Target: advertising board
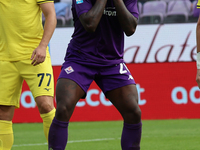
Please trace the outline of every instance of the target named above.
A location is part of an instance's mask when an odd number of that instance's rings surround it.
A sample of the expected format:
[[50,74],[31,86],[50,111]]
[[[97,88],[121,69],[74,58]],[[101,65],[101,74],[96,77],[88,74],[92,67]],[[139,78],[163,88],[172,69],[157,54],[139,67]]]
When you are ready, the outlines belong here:
[[[190,118],[200,118],[200,93],[195,81],[196,71],[196,40],[195,36],[196,24],[179,24],[157,25],[141,25],[137,27],[137,31],[133,36],[125,38],[125,52],[124,59],[136,82],[139,98],[139,105],[142,111],[142,119],[167,119]],[[93,82],[88,91],[86,99],[81,99],[77,104],[73,115],[72,116],[71,121],[94,121],[117,120],[122,120],[121,116],[115,108],[105,97],[103,93],[95,83]],[[54,74],[55,86],[56,84],[56,79],[58,78],[65,54],[66,49],[72,34],[74,28],[57,28],[50,43],[50,49]],[[13,122],[42,122],[34,100],[28,87],[25,82],[24,84],[20,100],[20,108],[15,111]],[[54,101],[56,106],[56,98],[55,96]]]

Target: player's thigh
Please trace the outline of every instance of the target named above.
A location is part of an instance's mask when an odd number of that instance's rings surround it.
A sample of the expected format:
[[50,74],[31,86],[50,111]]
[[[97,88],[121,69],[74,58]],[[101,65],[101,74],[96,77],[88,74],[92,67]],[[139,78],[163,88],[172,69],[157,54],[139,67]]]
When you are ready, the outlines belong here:
[[51,64],[51,61],[49,57],[46,57],[45,61],[44,62],[40,64],[35,66],[31,65],[31,60],[25,60],[21,61],[20,69],[20,73],[27,83],[32,93],[34,98],[41,96],[49,96],[54,97],[54,79],[53,72]]
[[85,91],[74,81],[70,79],[66,78],[59,78],[57,82],[56,89],[56,99],[57,107],[55,116],[58,120],[65,121],[69,121],[71,117],[76,105],[80,98],[84,96],[85,95]]
[[121,114],[123,118],[126,123],[139,123],[141,120],[141,111],[138,104],[138,96],[136,87],[134,84],[130,84],[110,91],[106,93],[107,98],[110,100],[120,113]]
[[[70,61],[66,61],[62,66],[62,69],[59,76],[56,88],[56,96],[61,96],[65,94],[69,95],[68,99],[69,98],[75,97],[81,99],[79,98],[84,98],[85,95],[90,85],[94,79],[95,73],[96,73],[95,70],[86,65]],[[66,96],[65,96],[66,98],[68,97]],[[63,86],[63,91],[62,89]],[[79,96],[74,96],[77,95]],[[71,94],[72,93],[74,94]],[[71,95],[73,96],[70,96]]]
[[85,95],[85,91],[74,81],[70,79],[66,78],[59,78],[57,82],[56,89],[56,99],[58,106],[59,104],[60,103],[66,107],[71,106],[71,107],[75,106],[79,99],[80,99]]
[[18,70],[18,69],[16,66],[16,62],[2,61],[0,61],[0,69],[1,67],[0,76],[0,105],[4,105],[11,106],[19,107],[19,103],[20,99],[21,91],[23,80],[20,76]]
[[136,85],[132,84],[129,84],[131,85],[127,85],[113,90],[107,92],[106,95],[106,96],[113,104],[119,111],[123,113],[131,111],[130,112],[132,112],[134,110],[138,109],[138,95]]

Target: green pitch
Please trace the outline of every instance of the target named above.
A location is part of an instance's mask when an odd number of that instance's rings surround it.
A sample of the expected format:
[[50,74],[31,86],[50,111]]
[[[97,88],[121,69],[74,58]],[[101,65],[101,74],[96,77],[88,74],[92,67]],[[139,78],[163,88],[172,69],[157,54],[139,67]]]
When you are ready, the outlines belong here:
[[[190,120],[186,119],[181,120],[143,120],[143,127],[141,145],[141,150],[200,150],[200,119],[192,119]],[[71,122],[69,125],[69,135],[68,139],[67,150],[120,150],[120,139],[123,122],[121,121],[108,121],[104,122]],[[41,123],[31,123],[29,124],[14,124],[13,128],[14,132],[14,144],[12,150],[47,150],[47,143],[43,133],[43,127]]]

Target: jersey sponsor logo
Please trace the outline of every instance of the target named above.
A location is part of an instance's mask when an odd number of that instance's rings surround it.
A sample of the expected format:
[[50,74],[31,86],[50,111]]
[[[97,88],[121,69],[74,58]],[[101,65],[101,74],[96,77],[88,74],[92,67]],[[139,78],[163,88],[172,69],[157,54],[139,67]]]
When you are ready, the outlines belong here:
[[74,73],[74,69],[70,66],[66,68],[65,67],[65,72],[68,74],[72,73],[73,71]]
[[116,16],[117,13],[116,12],[115,7],[107,7],[104,9],[104,13],[103,14],[107,16]]
[[76,0],[76,4],[79,4],[83,3],[83,0]]

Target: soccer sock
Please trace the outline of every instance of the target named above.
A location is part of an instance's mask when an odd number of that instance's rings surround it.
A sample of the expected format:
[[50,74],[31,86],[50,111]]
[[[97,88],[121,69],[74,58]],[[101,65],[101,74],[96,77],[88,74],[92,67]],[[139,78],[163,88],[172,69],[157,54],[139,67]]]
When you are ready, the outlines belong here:
[[141,122],[137,124],[130,124],[124,123],[122,134],[121,140],[121,144],[122,150],[140,150],[140,144],[142,127],[142,123]]
[[45,136],[48,142],[49,127],[50,128],[52,121],[55,115],[55,107],[54,109],[49,112],[50,113],[40,114],[40,115],[43,121],[43,128]]
[[0,120],[0,150],[11,150],[11,148],[13,144],[14,139],[13,135],[12,122],[13,121],[10,121]]
[[67,146],[68,134],[68,126],[69,122],[66,122],[60,121],[55,118],[54,118],[51,125],[49,132],[49,139],[48,143],[49,145],[49,149],[58,150],[65,150],[66,144]]

